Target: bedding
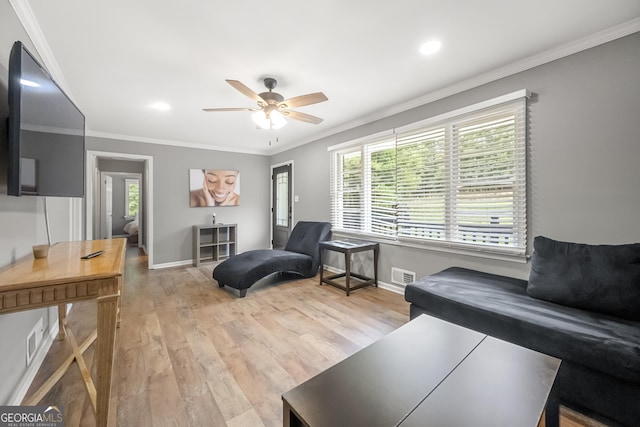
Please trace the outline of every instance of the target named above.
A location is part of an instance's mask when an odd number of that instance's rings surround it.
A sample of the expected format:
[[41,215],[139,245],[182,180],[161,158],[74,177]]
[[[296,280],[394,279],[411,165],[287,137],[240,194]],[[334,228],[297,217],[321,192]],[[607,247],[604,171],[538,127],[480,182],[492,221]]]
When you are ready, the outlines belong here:
[[138,218],[138,214],[136,211],[136,213],[133,220],[127,223],[123,228],[124,231],[131,236],[136,235],[138,234],[139,228]]

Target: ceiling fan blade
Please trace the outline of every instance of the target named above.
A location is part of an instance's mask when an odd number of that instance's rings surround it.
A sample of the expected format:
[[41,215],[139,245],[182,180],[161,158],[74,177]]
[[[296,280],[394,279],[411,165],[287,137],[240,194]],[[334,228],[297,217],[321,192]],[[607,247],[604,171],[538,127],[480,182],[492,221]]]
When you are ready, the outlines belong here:
[[299,96],[288,99],[278,103],[278,107],[285,108],[292,108],[304,106],[318,103],[323,102],[329,100],[322,92],[313,93]]
[[235,80],[231,80],[227,79],[226,82],[228,83],[237,90],[246,96],[255,101],[262,106],[266,106],[268,103],[255,92],[239,81]]
[[309,123],[313,124],[317,124],[322,123],[323,119],[315,116],[300,112],[287,110],[282,110],[282,114],[289,118]]
[[259,108],[208,108],[204,109],[201,109],[206,112],[229,111],[256,111],[261,109]]

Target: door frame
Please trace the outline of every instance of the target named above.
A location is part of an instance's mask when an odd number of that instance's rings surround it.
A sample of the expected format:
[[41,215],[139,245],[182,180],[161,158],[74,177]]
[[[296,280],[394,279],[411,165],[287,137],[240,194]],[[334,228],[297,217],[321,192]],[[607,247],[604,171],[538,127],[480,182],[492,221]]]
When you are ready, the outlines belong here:
[[[144,201],[144,189],[142,185],[143,180],[142,177],[143,175],[141,173],[131,172],[121,172],[101,171],[101,176],[106,175],[120,177],[131,177],[137,179],[139,183],[140,187],[140,191]],[[142,244],[144,236],[144,229],[145,227],[144,222],[145,218],[140,216],[140,222],[141,226],[138,233],[139,238],[138,243],[138,247],[142,247]],[[102,214],[102,207],[100,207],[100,214]],[[102,177],[101,179],[101,186],[102,184]],[[102,225],[102,218],[100,221]],[[100,196],[102,201],[102,194],[101,196]]]
[[291,182],[291,192],[292,196],[291,205],[291,221],[290,226],[292,230],[295,223],[295,198],[296,200],[295,191],[294,168],[294,160],[290,160],[274,164],[270,166],[270,177],[269,181],[270,191],[270,214],[271,212],[269,231],[270,229],[269,247],[273,249],[273,232],[274,214],[275,216],[273,201],[273,179],[274,169],[281,166],[290,165],[291,167],[291,174],[290,178]]
[[[99,226],[96,228],[100,230],[99,236],[101,240],[105,238],[112,239],[112,224],[104,224],[107,222],[106,211],[107,202],[106,185],[106,180],[107,176],[112,180],[113,178],[109,172],[100,171],[100,200],[98,213],[99,213],[98,217],[100,218],[99,222]],[[111,196],[111,205],[113,208],[113,190]],[[102,231],[107,230],[107,237],[103,237],[104,235]],[[113,218],[113,210],[111,215]],[[108,227],[111,226],[111,229]]]
[[100,158],[120,160],[140,160],[144,161],[144,180],[143,194],[145,205],[144,223],[146,223],[146,245],[142,247],[146,253],[148,258],[148,269],[154,269],[153,256],[154,239],[153,226],[153,156],[122,153],[86,150],[86,189],[85,206],[86,216],[85,231],[87,240],[92,240],[94,233],[94,228],[93,217],[94,209],[99,209],[99,200],[95,200],[99,193],[99,176],[97,166],[97,160]]

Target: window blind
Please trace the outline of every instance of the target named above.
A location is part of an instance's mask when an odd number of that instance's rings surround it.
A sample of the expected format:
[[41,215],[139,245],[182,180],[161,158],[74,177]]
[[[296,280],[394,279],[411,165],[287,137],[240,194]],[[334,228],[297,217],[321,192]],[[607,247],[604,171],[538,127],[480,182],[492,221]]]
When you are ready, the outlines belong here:
[[477,110],[466,107],[461,115],[449,115],[442,121],[426,121],[424,126],[405,126],[408,130],[361,143],[343,150],[331,150],[331,216],[334,229],[390,238],[413,243],[444,245],[448,247],[494,252],[524,257],[526,249],[526,97],[522,97],[504,102],[504,96],[497,105],[487,106],[487,101]]

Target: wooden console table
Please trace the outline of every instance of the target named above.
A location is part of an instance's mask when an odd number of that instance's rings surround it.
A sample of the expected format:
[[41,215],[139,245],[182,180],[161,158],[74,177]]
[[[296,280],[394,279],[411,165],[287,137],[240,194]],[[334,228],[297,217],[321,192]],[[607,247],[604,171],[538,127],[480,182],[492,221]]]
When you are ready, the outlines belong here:
[[[319,242],[320,258],[320,285],[325,283],[345,291],[349,297],[350,291],[371,285],[377,286],[378,278],[378,266],[379,244],[374,242],[370,242],[357,240],[336,240],[332,241]],[[368,277],[363,275],[351,272],[351,254],[364,251],[373,251],[373,258],[374,278]],[[323,254],[324,250],[336,251],[344,254],[345,258],[345,272],[328,276],[324,276],[324,271]],[[345,287],[333,280],[341,277],[345,277]],[[360,279],[360,281],[356,286],[351,286],[350,282],[352,278]]]
[[[122,289],[126,239],[66,242],[56,244],[51,247],[47,258],[35,259],[31,255],[0,270],[0,314],[22,311],[51,306],[58,305],[61,335],[66,329],[74,353],[63,364],[28,401],[22,403],[26,405],[35,405],[63,375],[75,359],[80,369],[96,415],[96,426],[103,427],[107,425],[109,409],[111,382],[116,330],[120,297]],[[74,337],[66,327],[64,320],[67,303],[87,299],[97,299],[98,313],[97,331],[79,346]],[[97,375],[95,387],[84,361],[82,354],[97,339]],[[102,255],[89,259],[81,259],[82,256],[97,251],[105,251]]]

